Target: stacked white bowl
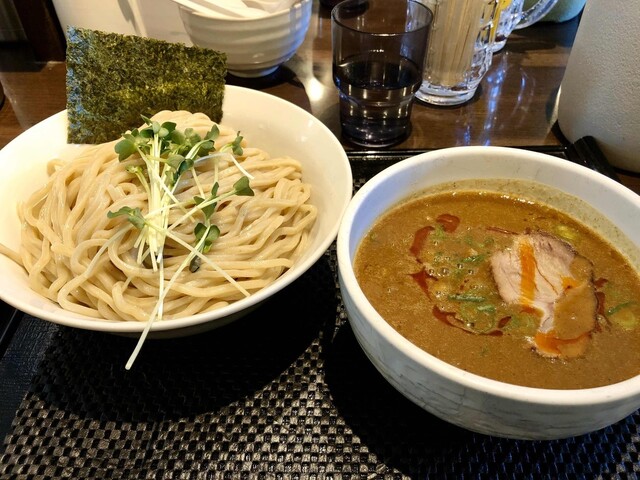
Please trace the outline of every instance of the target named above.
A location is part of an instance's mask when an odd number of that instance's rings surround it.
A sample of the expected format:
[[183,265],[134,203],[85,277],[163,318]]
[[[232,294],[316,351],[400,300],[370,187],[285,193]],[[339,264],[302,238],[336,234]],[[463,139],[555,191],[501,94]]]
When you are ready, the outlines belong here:
[[[262,11],[255,7],[232,6],[235,2],[230,3],[228,9],[224,1],[217,7],[206,7],[202,0],[173,0],[178,4],[182,21],[186,31],[194,45],[224,52],[227,56],[227,66],[229,73],[241,77],[260,77],[270,74],[294,55],[304,40],[309,26],[313,0],[301,0],[283,9],[278,9],[276,0],[261,0],[268,3],[260,6]],[[213,4],[213,0],[208,1]]]

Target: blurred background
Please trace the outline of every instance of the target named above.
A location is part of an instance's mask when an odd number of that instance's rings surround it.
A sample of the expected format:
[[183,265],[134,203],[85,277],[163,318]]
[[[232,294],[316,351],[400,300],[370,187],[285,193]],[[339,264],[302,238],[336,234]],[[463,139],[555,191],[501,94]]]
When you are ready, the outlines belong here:
[[7,48],[16,48],[18,44],[27,43],[32,47],[35,58],[40,61],[47,61],[64,60],[65,46],[64,35],[56,14],[55,8],[52,0],[0,0],[0,31],[1,53]]

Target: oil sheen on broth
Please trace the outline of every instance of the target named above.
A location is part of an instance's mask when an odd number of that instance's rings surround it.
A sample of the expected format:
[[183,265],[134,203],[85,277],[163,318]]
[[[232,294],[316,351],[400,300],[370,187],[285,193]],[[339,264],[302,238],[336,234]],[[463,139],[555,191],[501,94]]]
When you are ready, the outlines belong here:
[[595,387],[622,381],[640,373],[640,280],[637,272],[621,253],[591,229],[559,210],[519,196],[485,191],[460,191],[425,195],[397,206],[382,216],[363,239],[357,250],[354,265],[357,278],[366,296],[381,316],[410,341],[438,358],[470,372],[508,383],[541,388],[567,389]]

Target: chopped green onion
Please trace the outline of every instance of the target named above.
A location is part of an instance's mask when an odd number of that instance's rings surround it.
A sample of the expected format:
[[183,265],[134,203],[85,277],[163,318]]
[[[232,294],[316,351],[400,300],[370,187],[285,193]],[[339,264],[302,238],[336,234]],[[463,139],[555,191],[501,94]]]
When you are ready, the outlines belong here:
[[451,294],[447,296],[451,300],[462,302],[473,302],[477,303],[484,302],[486,297],[470,294]]

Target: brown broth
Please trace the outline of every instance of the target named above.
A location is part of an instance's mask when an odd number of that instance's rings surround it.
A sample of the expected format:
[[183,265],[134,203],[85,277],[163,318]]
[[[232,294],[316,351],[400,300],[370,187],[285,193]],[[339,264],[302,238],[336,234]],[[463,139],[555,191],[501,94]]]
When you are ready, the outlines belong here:
[[[596,387],[621,381],[640,374],[640,280],[637,272],[621,253],[594,231],[554,208],[519,197],[490,192],[466,191],[453,194],[447,192],[424,196],[399,205],[381,217],[363,239],[357,250],[354,263],[356,276],[366,296],[382,317],[403,336],[421,348],[446,362],[473,373],[504,382],[538,388],[571,389]],[[600,304],[597,329],[592,332],[586,353],[578,358],[549,358],[536,353],[527,340],[537,329],[538,317],[516,312],[501,300],[487,264],[491,252],[509,245],[511,234],[504,232],[523,233],[532,231],[547,232],[568,242],[579,254],[592,261]],[[472,331],[454,327],[433,314],[436,304],[442,310],[475,311]],[[447,232],[451,217],[460,219],[455,231]],[[458,284],[460,288],[453,292],[446,289]],[[443,277],[458,279],[447,284]],[[509,319],[505,326],[500,323],[507,315]],[[421,272],[423,262],[429,266]],[[439,250],[445,244],[448,252]]]

